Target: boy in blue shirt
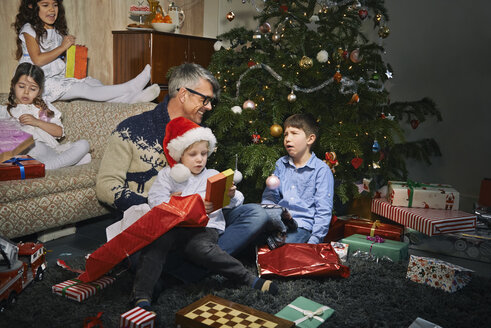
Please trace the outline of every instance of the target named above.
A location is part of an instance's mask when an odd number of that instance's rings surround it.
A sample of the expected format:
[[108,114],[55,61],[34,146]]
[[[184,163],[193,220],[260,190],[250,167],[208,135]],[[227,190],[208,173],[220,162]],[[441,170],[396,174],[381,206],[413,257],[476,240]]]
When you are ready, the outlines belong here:
[[284,146],[288,154],[277,161],[274,173],[280,180],[279,188],[272,189],[266,188],[262,196],[262,204],[277,204],[287,209],[298,225],[297,231],[289,231],[286,238],[286,243],[305,243],[316,244],[322,242],[328,231],[332,213],[334,182],[333,176],[329,166],[317,157],[311,150],[318,134],[318,125],[312,116],[308,114],[294,114],[286,119],[284,123]]

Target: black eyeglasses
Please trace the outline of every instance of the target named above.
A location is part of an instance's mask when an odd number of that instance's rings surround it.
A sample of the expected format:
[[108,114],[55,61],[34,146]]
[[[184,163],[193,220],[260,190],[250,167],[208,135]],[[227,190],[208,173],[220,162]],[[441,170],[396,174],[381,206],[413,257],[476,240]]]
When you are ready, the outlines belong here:
[[[218,102],[218,101],[216,98],[207,96],[202,94],[201,93],[189,88],[185,87],[185,89],[191,93],[199,96],[203,98],[203,105],[205,106],[211,103],[212,107],[216,106]],[[179,89],[176,90],[179,91]]]

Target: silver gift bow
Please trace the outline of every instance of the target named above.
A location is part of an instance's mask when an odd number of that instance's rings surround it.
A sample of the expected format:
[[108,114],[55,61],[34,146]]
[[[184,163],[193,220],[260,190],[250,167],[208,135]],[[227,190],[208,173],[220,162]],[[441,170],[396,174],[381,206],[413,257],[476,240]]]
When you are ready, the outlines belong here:
[[323,306],[318,309],[315,311],[304,310],[292,304],[289,304],[288,306],[299,312],[300,312],[305,316],[301,318],[296,320],[295,323],[297,325],[304,321],[308,319],[312,319],[313,318],[321,322],[321,323],[325,321],[323,318],[317,316],[322,315],[325,311],[329,309],[329,307],[327,306]]

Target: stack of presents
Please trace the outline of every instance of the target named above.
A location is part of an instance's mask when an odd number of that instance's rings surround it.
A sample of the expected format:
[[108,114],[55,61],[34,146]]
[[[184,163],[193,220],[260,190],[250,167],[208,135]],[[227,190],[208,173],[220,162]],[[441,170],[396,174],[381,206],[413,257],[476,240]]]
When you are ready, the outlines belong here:
[[[409,249],[424,249],[428,245],[427,250],[491,263],[491,246],[488,196],[480,198],[474,214],[459,211],[459,194],[452,186],[390,181],[385,197],[359,199],[352,209],[355,214],[338,218],[333,217],[329,231],[323,243],[315,245],[305,244],[286,244],[271,250],[267,245],[258,249],[257,260],[258,271],[261,276],[326,276],[346,278],[350,275],[349,267],[343,265],[348,256],[378,261],[408,262],[406,278],[412,281],[441,289],[447,292],[454,292],[463,287],[470,281],[472,270],[431,257],[409,256]],[[298,297],[274,315],[267,313],[208,294],[201,299],[176,312],[176,327],[224,327],[238,325],[242,327],[318,327],[336,311],[328,306],[303,297]],[[110,285],[115,279],[105,276],[89,283],[74,279],[52,286],[53,293],[80,302]],[[156,317],[153,313],[137,307],[121,314],[120,327],[154,327]],[[484,180],[481,189],[487,195],[491,194],[491,180]],[[414,327],[430,322],[417,318]],[[94,328],[100,318],[100,314],[92,319]],[[91,327],[90,321],[85,327]]]

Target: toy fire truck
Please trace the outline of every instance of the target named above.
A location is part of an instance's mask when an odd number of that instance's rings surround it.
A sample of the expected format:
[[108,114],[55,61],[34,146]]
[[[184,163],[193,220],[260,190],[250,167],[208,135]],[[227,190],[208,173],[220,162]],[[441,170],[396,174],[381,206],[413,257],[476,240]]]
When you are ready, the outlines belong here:
[[45,254],[45,250],[43,244],[30,242],[15,244],[8,240],[0,236],[0,312],[3,312],[9,304],[15,303],[18,295],[28,284],[34,280],[39,281],[43,279],[47,264]]

